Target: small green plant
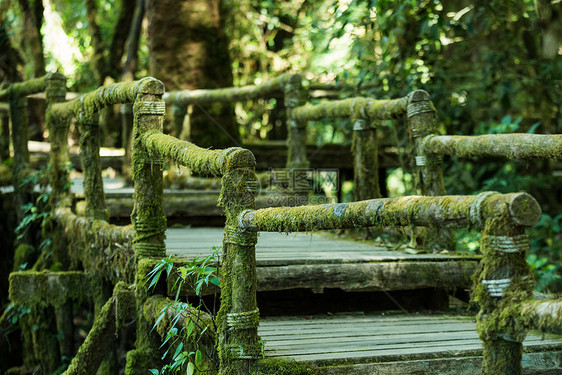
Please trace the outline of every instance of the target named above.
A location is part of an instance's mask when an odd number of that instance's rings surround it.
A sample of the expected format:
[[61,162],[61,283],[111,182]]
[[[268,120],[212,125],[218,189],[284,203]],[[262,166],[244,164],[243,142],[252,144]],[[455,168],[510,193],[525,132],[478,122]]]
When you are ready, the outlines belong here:
[[[177,327],[178,322],[183,315],[190,311],[190,316],[196,315],[203,308],[209,312],[201,297],[202,288],[211,285],[220,286],[218,275],[218,269],[213,265],[218,264],[218,252],[221,247],[213,247],[213,252],[208,256],[202,259],[197,257],[180,267],[174,268],[174,258],[170,256],[158,262],[148,274],[146,279],[149,289],[155,287],[164,271],[168,278],[176,276],[172,289],[175,293],[174,301],[161,308],[159,316],[153,326],[153,331],[172,309],[174,313],[169,325],[161,347],[169,345],[162,357],[162,360],[169,356],[170,361],[160,369],[148,369],[154,375],[179,373],[180,371],[190,375],[200,372],[200,367],[203,362],[203,352],[198,348],[200,340],[210,327],[208,325],[204,327],[197,326],[192,319],[183,327]],[[180,300],[180,293],[187,288],[192,289],[199,298],[198,304],[191,304],[188,299],[186,302]],[[187,346],[194,349],[188,351]],[[173,349],[173,354],[169,355]]]
[[40,193],[34,202],[29,202],[23,205],[21,208],[26,215],[18,225],[15,230],[18,240],[20,240],[26,235],[33,223],[42,222],[50,213],[50,209],[48,208],[48,204],[50,193],[46,188],[45,182],[48,168],[42,166],[40,169],[31,174],[21,182],[20,187],[29,186],[40,186]]

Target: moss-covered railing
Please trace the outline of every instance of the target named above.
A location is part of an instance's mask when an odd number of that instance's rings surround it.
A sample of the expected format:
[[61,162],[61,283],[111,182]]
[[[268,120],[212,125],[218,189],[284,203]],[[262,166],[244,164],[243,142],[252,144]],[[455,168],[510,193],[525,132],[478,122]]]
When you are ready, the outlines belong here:
[[[433,226],[451,228],[471,228],[482,232],[481,248],[484,255],[480,270],[475,277],[476,283],[473,292],[473,299],[479,303],[478,331],[483,343],[484,351],[483,374],[521,374],[522,342],[528,329],[538,326],[549,327],[552,331],[560,329],[560,301],[553,301],[522,303],[531,297],[534,284],[529,267],[524,258],[529,245],[529,238],[524,233],[524,228],[534,225],[539,219],[541,212],[539,204],[527,193],[503,194],[486,192],[475,196],[458,196],[385,198],[348,203],[315,206],[272,208],[242,211],[238,219],[238,231],[244,232],[273,231],[289,232],[362,227],[367,226]],[[533,324],[533,316],[541,315],[540,323]],[[527,319],[521,319],[522,313]]]
[[[162,189],[157,183],[160,168],[136,146],[137,156],[135,166],[136,201],[132,218],[133,226],[117,226],[107,223],[107,212],[105,205],[99,153],[99,132],[95,113],[105,106],[120,103],[133,103],[134,125],[137,135],[143,129],[156,128],[163,123],[164,104],[161,98],[164,90],[160,81],[148,78],[133,82],[106,86],[68,102],[64,102],[66,90],[64,76],[51,73],[46,81],[47,111],[46,116],[51,146],[49,169],[50,199],[52,213],[44,225],[44,232],[51,238],[52,255],[40,257],[31,270],[10,274],[10,295],[14,303],[30,306],[41,312],[36,318],[40,320],[47,314],[43,310],[48,306],[54,306],[58,332],[62,334],[59,344],[40,339],[50,336],[33,334],[26,340],[35,354],[27,367],[39,365],[43,373],[51,373],[59,367],[61,356],[71,358],[73,354],[72,300],[87,301],[92,299],[97,310],[94,325],[66,373],[94,374],[116,339],[115,331],[126,321],[136,320],[138,330],[136,348],[128,353],[128,373],[144,373],[147,367],[141,363],[153,363],[158,356],[158,344],[147,335],[160,312],[146,307],[147,294],[137,274],[137,262],[148,256],[165,257],[163,241],[166,221],[161,209]],[[70,120],[76,121],[80,134],[80,151],[84,177],[84,187],[88,217],[76,216],[71,210],[72,198],[70,192],[68,138]],[[47,272],[54,267],[66,270],[62,272]],[[48,328],[48,323],[32,322]],[[40,301],[36,308],[34,301]],[[72,271],[78,268],[85,271]]]
[[162,134],[161,128],[143,129],[143,133],[139,135],[138,141],[149,155],[157,158],[165,157],[178,164],[187,167],[197,174],[217,176],[222,176],[219,204],[224,207],[226,218],[225,232],[221,260],[221,306],[217,317],[218,325],[218,344],[221,374],[250,374],[252,361],[261,357],[262,347],[257,332],[259,317],[256,299],[256,285],[255,244],[257,240],[257,233],[239,230],[237,223],[238,216],[242,211],[255,208],[254,194],[256,189],[255,162],[254,156],[250,151],[236,147],[223,150],[207,150],[168,135]]
[[[25,82],[13,83],[4,89],[0,90],[0,102],[7,101],[9,104],[9,119],[6,112],[2,111],[2,137],[0,147],[2,154],[2,159],[9,159],[10,141],[10,135],[13,152],[12,184],[14,188],[14,195],[13,199],[18,221],[21,221],[25,215],[22,206],[29,201],[31,191],[33,186],[24,183],[30,172],[28,143],[29,139],[27,101],[27,96],[45,91],[49,82],[57,78],[58,73],[50,73],[40,78],[29,80]],[[21,243],[28,243],[29,239],[24,236]],[[10,118],[12,125],[12,132],[10,133],[9,121]]]
[[[273,97],[284,97],[284,103],[289,119],[291,110],[304,100],[304,93],[302,85],[302,79],[300,75],[286,73],[258,85],[212,89],[184,90],[168,92],[164,96],[165,103],[171,106],[174,119],[174,132],[177,137],[181,134],[184,118],[187,112],[188,105],[218,102],[239,102],[261,98],[265,99]],[[303,129],[294,125],[297,123],[288,123],[288,145],[287,168],[304,168],[308,166],[306,159],[306,150],[301,149],[306,146],[306,135]]]
[[[483,259],[475,280],[473,299],[479,303],[478,330],[484,346],[483,374],[521,373],[522,341],[528,329],[538,328],[546,332],[560,332],[561,301],[533,301],[531,297],[534,284],[524,257],[530,242],[523,229],[534,225],[540,217],[540,207],[530,195],[524,193],[504,194],[487,192],[474,196],[425,196],[374,199],[327,205],[255,209],[255,159],[250,151],[237,147],[221,150],[208,150],[162,133],[165,108],[163,83],[153,78],[105,86],[69,102],[64,102],[66,89],[63,75],[49,75],[45,88],[48,100],[47,121],[51,141],[50,170],[52,216],[45,229],[52,231],[54,251],[51,258],[39,260],[34,270],[10,274],[10,293],[15,304],[38,303],[55,307],[57,328],[63,334],[58,354],[72,355],[72,327],[69,300],[93,299],[96,307],[94,326],[66,373],[95,374],[120,328],[135,319],[137,324],[135,348],[128,352],[125,373],[145,373],[149,365],[157,362],[159,345],[149,333],[159,314],[168,302],[164,296],[150,296],[142,280],[155,261],[166,256],[164,239],[167,222],[163,210],[162,159],[166,158],[199,174],[221,176],[221,193],[218,204],[224,207],[226,218],[221,263],[221,305],[217,318],[217,344],[221,374],[250,374],[253,369],[253,362],[262,356],[263,348],[257,332],[258,320],[255,248],[258,231],[293,232],[343,228],[419,226],[435,228],[439,231],[462,227],[481,231]],[[132,158],[135,203],[131,218],[132,226],[120,227],[107,223],[99,156],[99,143],[95,113],[105,106],[119,103],[131,103],[134,117]],[[412,133],[420,140],[419,148],[439,137],[419,137],[416,126],[421,123],[423,129],[433,129],[433,110],[425,92],[417,91],[404,98],[389,102],[365,101],[361,117],[375,118],[392,113],[408,113]],[[80,217],[71,212],[70,183],[68,173],[68,130],[71,118],[78,122],[88,216]],[[360,100],[336,103],[352,115]],[[57,363],[46,358],[44,372],[52,372]],[[158,323],[157,331],[163,333],[171,319],[165,319]],[[55,263],[66,272],[44,271]],[[300,118],[297,105],[291,107],[291,118]],[[49,347],[35,335],[32,341],[36,346]],[[370,111],[380,104],[382,109]]]

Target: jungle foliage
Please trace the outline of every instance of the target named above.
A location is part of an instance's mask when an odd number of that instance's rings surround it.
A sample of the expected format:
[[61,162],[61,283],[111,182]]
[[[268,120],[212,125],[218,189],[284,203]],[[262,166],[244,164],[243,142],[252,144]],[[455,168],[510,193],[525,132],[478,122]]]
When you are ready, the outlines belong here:
[[[437,109],[437,119],[443,133],[464,135],[514,132],[561,133],[562,60],[560,46],[562,38],[562,2],[557,0],[421,0],[288,0],[222,0],[224,30],[230,40],[229,50],[235,85],[257,84],[286,71],[302,72],[314,87],[326,89],[342,97],[362,95],[378,98],[402,97],[412,90],[423,88],[429,92]],[[22,77],[32,77],[39,60],[24,32],[31,19],[46,38],[47,20],[40,21],[39,3],[51,10],[50,16],[58,15],[63,30],[77,49],[72,59],[71,91],[84,91],[94,88],[105,79],[119,79],[131,54],[138,54],[138,63],[134,67],[134,76],[144,76],[148,68],[148,50],[146,22],[137,34],[138,48],[132,52],[125,47],[133,44],[132,20],[124,16],[145,2],[126,0],[88,0],[85,4],[67,0],[14,0],[1,2],[0,11],[0,79],[13,77],[14,64]],[[527,190],[540,201],[544,214],[539,224],[533,230],[533,250],[528,260],[539,271],[539,280],[542,287],[549,290],[559,278],[562,198],[558,192],[561,185],[560,164],[550,161],[503,161],[446,159],[444,163],[447,191],[452,194],[467,194],[487,190],[506,192]],[[270,109],[281,109],[282,103],[272,99],[236,106],[236,112],[242,139],[283,139],[286,135],[279,115]],[[317,122],[309,128],[309,141],[319,144],[330,142],[351,143],[351,124],[344,122]],[[412,193],[406,182],[411,177],[407,172],[411,167],[404,123],[388,123],[388,133],[381,136],[405,148],[401,158],[404,167],[391,175],[401,176],[404,194]],[[46,69],[63,68],[62,64],[49,48],[43,46]],[[473,243],[476,238],[460,236],[460,243]]]

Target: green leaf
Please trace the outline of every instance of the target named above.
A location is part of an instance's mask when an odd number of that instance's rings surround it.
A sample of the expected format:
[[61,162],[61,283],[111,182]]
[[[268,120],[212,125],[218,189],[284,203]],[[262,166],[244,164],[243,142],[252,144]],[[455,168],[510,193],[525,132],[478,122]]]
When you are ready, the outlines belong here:
[[202,354],[200,350],[196,350],[195,355],[195,365],[198,366],[201,364],[202,358]]
[[183,342],[180,342],[173,356],[173,360],[176,361],[183,348]]
[[154,375],[158,375],[159,373],[160,372],[156,369],[149,369],[150,372]]
[[193,363],[191,362],[189,362],[187,366],[186,373],[186,375],[193,375],[195,371],[195,367]]

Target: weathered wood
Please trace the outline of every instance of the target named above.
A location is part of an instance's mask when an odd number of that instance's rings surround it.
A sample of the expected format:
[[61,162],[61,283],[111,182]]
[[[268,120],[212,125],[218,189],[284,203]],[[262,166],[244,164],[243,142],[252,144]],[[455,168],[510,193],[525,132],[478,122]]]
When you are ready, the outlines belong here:
[[493,135],[469,136],[436,136],[426,138],[423,142],[423,147],[426,152],[440,155],[451,155],[463,158],[476,157],[503,157],[511,159],[530,159],[535,158],[558,159],[562,159],[562,135],[517,134],[495,134]]
[[509,208],[512,221],[526,226],[533,225],[538,221],[541,212],[540,207],[534,198],[524,192],[513,194],[492,194],[484,196],[451,196],[433,197],[415,196],[396,198],[384,198],[348,203],[298,207],[267,208],[254,211],[245,211],[241,216],[239,222],[242,227],[256,231],[274,231],[287,232],[353,228],[368,226],[394,226],[417,225],[421,226],[436,225],[443,227],[463,227],[472,224],[477,228],[482,228],[481,214],[494,213],[498,204]]
[[369,98],[358,97],[341,100],[331,101],[327,101],[316,104],[309,104],[295,108],[293,114],[295,119],[301,121],[309,121],[318,120],[326,118],[344,118],[351,117],[367,119],[376,119],[380,120],[398,118],[406,113],[408,101],[407,97],[389,100],[378,100]]
[[[257,276],[258,291],[284,290],[296,288],[310,288],[316,290],[324,288],[338,288],[351,291],[405,290],[432,287],[453,289],[471,286],[470,277],[477,268],[479,258],[434,254],[411,254],[399,251],[394,251],[368,243],[323,237],[319,235],[267,233],[261,233],[256,248]],[[180,266],[184,259],[203,258],[211,254],[213,247],[221,246],[222,232],[220,228],[186,228],[184,229],[168,229],[166,242],[167,254],[179,257],[175,265]],[[203,294],[212,294],[216,292],[215,288],[203,289]],[[194,292],[186,290],[182,292],[191,294]],[[173,286],[174,279],[168,285]]]
[[90,218],[100,220],[108,220],[108,213],[106,209],[103,182],[101,171],[102,168],[100,154],[100,138],[99,125],[96,116],[92,118],[87,118],[82,114],[78,120],[78,127],[80,131],[80,151],[81,164],[84,176],[83,183],[87,214]]
[[[398,361],[375,363],[366,363],[325,367],[319,368],[318,373],[322,375],[345,375],[349,374],[360,375],[371,375],[375,374],[396,375],[410,374],[423,375],[432,375],[436,374],[443,375],[481,375],[482,357],[478,356],[467,356],[469,357],[429,359],[421,360]],[[527,375],[554,375],[562,371],[562,355],[559,353],[525,353],[522,360],[523,366],[523,373]]]
[[45,271],[41,272],[29,271],[11,273],[9,278],[10,286],[10,298],[13,303],[29,306],[40,303],[47,303],[59,307],[63,305],[66,301],[71,299],[80,300],[90,294],[90,278],[82,272],[77,271],[57,272],[51,272]]
[[130,319],[130,312],[134,310],[134,298],[120,298],[120,294],[125,293],[129,294],[128,289],[123,283],[119,283],[114,289],[113,295],[105,304],[99,313],[95,317],[93,325],[88,334],[84,342],[80,347],[76,355],[72,360],[68,368],[64,373],[66,375],[78,374],[83,375],[96,374],[99,367],[106,354],[111,347],[111,343],[117,339],[117,330],[123,322]]
[[168,92],[163,96],[167,104],[183,106],[198,103],[223,102],[233,102],[244,101],[259,98],[266,98],[272,96],[280,96],[282,92],[284,83],[289,79],[290,74],[285,74],[279,76],[259,85],[248,85],[248,86],[213,89],[187,90],[175,91]]
[[32,79],[24,82],[16,83],[11,84],[7,89],[0,90],[0,101],[5,101],[10,99],[10,97],[22,97],[44,91],[46,87],[47,79],[54,73],[51,73],[39,78]]
[[377,134],[375,129],[364,129],[355,125],[363,123],[357,119],[354,126],[352,151],[354,158],[354,200],[356,201],[377,198],[381,197],[379,178],[378,147]]
[[307,129],[307,124],[306,120],[299,120],[294,115],[295,108],[300,105],[304,99],[304,92],[301,75],[293,74],[288,77],[283,87],[284,95],[284,103],[286,108],[287,128],[288,135],[287,140],[287,156],[286,167],[290,169],[297,168],[309,168],[309,163],[306,153]]
[[[426,154],[423,145],[423,138],[429,135],[439,134],[435,120],[435,109],[431,101],[428,93],[422,90],[417,90],[408,95],[408,108],[407,112],[408,122],[408,128],[410,139],[413,145],[416,165],[416,184],[418,189],[423,195],[436,196],[442,196],[446,194],[441,166],[441,161],[438,156]],[[436,246],[440,248],[455,249],[456,243],[450,230],[445,228],[439,228],[435,226],[431,226],[424,231],[423,243],[424,247],[431,246]]]
[[[418,366],[421,374],[434,374],[428,366],[434,360],[462,364],[465,357],[477,356],[474,371],[479,371],[482,360],[482,346],[475,329],[474,319],[465,317],[405,315],[391,315],[387,316],[350,314],[349,315],[263,318],[260,325],[260,334],[265,342],[266,356],[281,356],[320,367],[319,374],[346,374],[357,368],[374,371],[393,368],[414,369]],[[534,361],[524,358],[525,367],[535,370],[561,367],[560,354],[555,352],[562,348],[562,342],[558,340],[543,340],[536,336],[529,336],[524,343],[526,352],[548,351],[533,357]],[[461,367],[456,367],[457,373],[464,374]],[[363,373],[379,373],[377,372],[359,372]]]
[[[133,104],[134,125],[133,129],[132,162],[133,180],[135,189],[133,194],[134,206],[131,215],[131,222],[136,232],[136,236],[133,240],[133,247],[138,258],[156,256],[154,257],[165,257],[164,233],[166,228],[166,217],[163,210],[163,188],[161,164],[160,156],[156,150],[147,148],[142,141],[143,136],[148,132],[162,132],[165,110],[165,105],[162,99],[164,88],[161,82],[153,78],[149,78],[138,82],[138,90],[135,82],[133,92],[139,92]],[[92,100],[97,100],[95,96]]]
[[562,335],[562,300],[558,299],[559,300],[544,300],[528,301],[522,305],[519,319],[523,320],[528,329],[533,330],[538,330],[544,333],[548,333]]
[[[473,261],[464,262],[391,262],[348,264],[311,264],[284,266],[258,267],[258,290],[263,291],[303,288],[319,289],[326,288],[340,288],[347,291],[375,291],[408,290],[432,287],[449,289],[470,287],[472,274],[476,271],[478,263]],[[260,257],[258,251],[258,266]]]

